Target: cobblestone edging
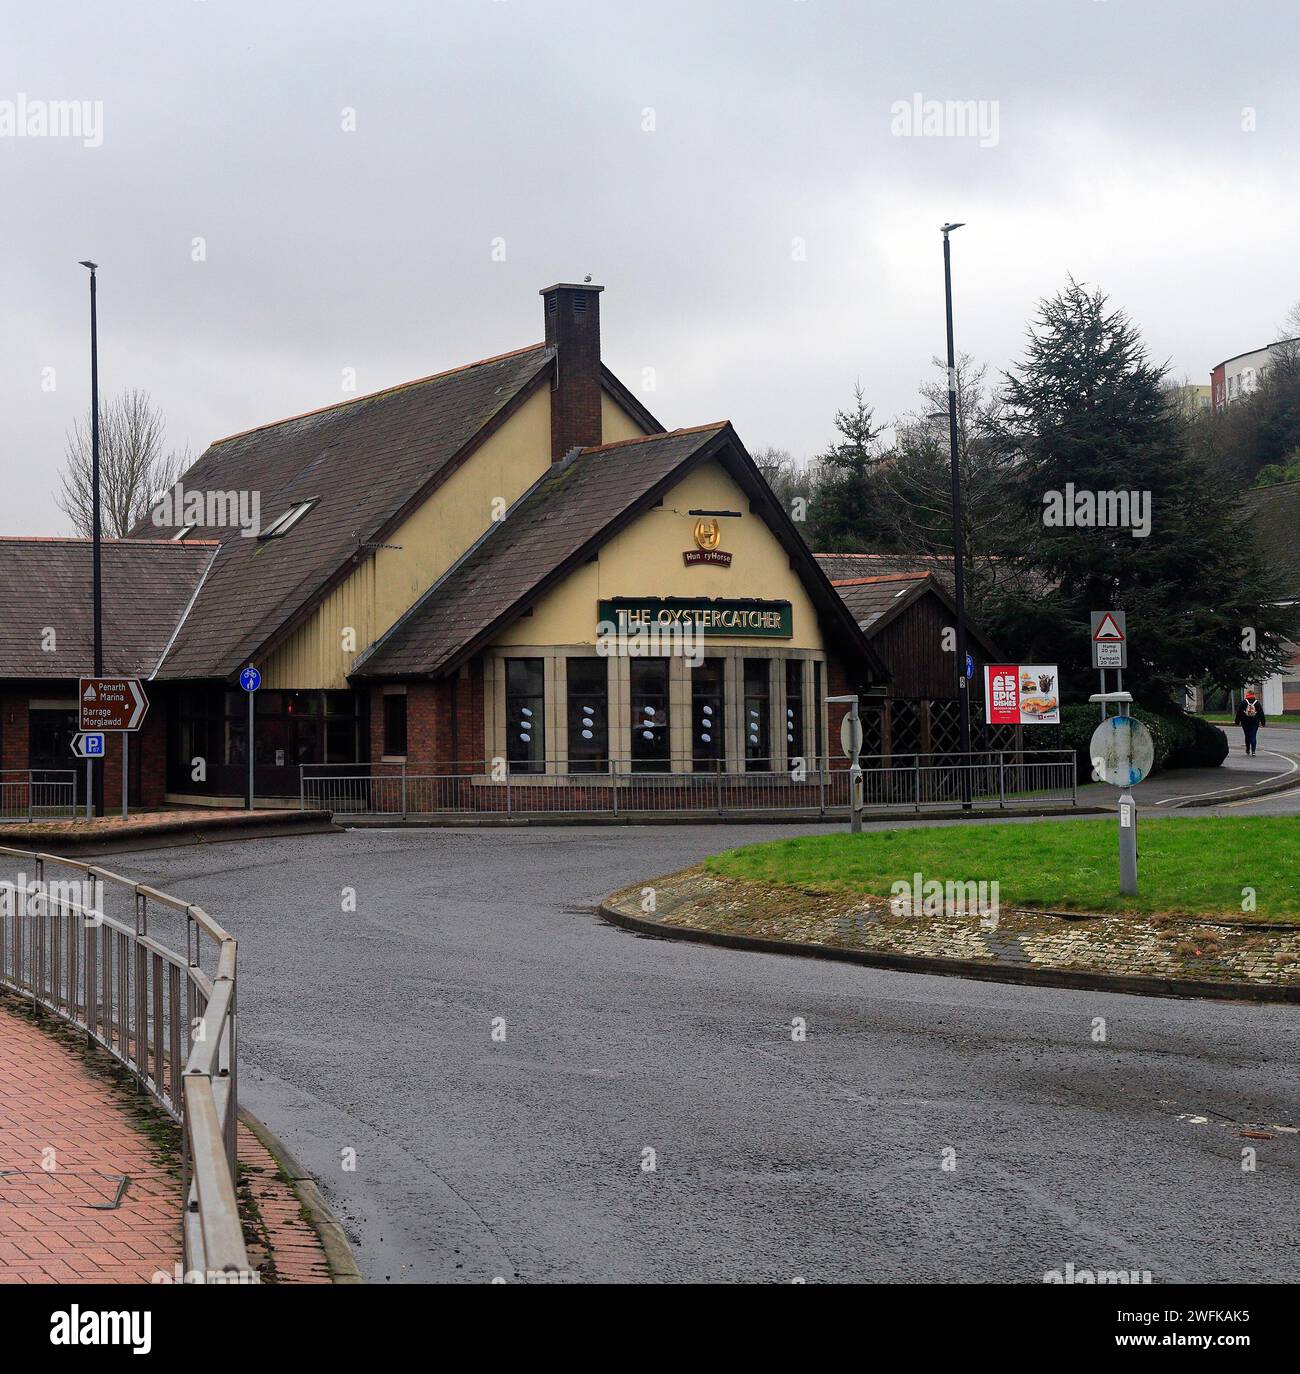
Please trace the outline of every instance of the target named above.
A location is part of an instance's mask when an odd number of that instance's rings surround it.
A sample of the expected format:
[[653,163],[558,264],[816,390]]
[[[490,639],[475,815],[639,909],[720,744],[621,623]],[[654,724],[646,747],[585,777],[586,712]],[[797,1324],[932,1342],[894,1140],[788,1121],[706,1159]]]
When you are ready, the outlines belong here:
[[838,959],[917,972],[943,973],[1003,981],[1108,989],[1157,995],[1218,997],[1300,1002],[1300,926],[1269,927],[1174,917],[1058,914],[1003,908],[994,927],[978,917],[914,919],[892,915],[886,899],[763,885],[692,868],[615,893],[599,909],[613,923],[669,938],[691,939],[743,948]]

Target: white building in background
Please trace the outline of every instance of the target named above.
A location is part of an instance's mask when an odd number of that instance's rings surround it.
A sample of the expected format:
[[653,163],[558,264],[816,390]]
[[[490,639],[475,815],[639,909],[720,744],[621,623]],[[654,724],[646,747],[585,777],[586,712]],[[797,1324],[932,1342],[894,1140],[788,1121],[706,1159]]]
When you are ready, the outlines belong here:
[[1300,338],[1279,341],[1225,360],[1211,370],[1211,392],[1213,407],[1217,409],[1254,391],[1282,348],[1300,345]]

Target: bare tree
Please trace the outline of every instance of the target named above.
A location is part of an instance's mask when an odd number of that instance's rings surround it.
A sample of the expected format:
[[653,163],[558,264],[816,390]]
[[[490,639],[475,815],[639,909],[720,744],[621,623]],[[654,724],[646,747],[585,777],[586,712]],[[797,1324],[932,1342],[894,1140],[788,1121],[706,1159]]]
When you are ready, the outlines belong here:
[[1286,361],[1293,364],[1300,360],[1300,302],[1296,302],[1291,308],[1279,326],[1279,337],[1274,346],[1274,350]]
[[[156,495],[171,487],[191,462],[189,451],[164,451],[165,424],[161,411],[154,407],[147,392],[128,390],[100,406],[100,505],[104,537],[125,538],[147,513]],[[77,533],[88,538],[93,533],[92,446],[90,414],[76,421],[67,438],[64,468],[56,504],[70,518]]]
[[780,504],[799,521],[803,519],[811,493],[813,475],[807,466],[801,463],[787,450],[773,446],[765,446],[754,451],[752,456]]

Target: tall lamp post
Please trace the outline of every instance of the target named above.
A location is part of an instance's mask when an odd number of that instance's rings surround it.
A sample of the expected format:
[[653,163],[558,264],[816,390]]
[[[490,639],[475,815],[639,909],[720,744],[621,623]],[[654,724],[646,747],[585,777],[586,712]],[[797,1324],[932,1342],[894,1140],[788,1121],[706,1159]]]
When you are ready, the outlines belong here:
[[[93,676],[100,677],[103,673],[101,546],[100,462],[98,396],[97,343],[96,263],[82,259],[79,264],[88,269],[90,274],[91,389],[92,492],[93,664]],[[95,814],[102,814],[102,771],[95,770],[93,761],[87,759],[88,793],[94,792]]]
[[[964,596],[964,559],[959,458],[957,392],[958,381],[955,357],[951,278],[950,233],[962,227],[962,223],[942,224],[946,317],[948,410],[953,531],[957,653],[957,678],[960,718],[960,751],[969,765],[971,749],[969,680],[967,672],[968,646]],[[962,808],[971,809],[971,781],[968,766],[960,769]]]

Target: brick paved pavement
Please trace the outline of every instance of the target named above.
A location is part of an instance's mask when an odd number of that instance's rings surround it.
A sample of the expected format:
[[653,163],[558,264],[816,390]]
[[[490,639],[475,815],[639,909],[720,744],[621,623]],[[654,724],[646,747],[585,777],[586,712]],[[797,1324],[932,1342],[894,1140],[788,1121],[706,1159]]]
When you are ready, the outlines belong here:
[[[0,1283],[104,1282],[149,1283],[158,1270],[173,1278],[181,1261],[179,1174],[168,1167],[166,1147],[150,1139],[132,1120],[132,1096],[86,1066],[75,1048],[18,1012],[16,1002],[0,1000]],[[251,1264],[280,1283],[327,1283],[331,1281],[321,1242],[302,1214],[298,1198],[265,1147],[241,1121],[237,1131],[241,1173],[262,1221],[258,1239],[249,1245]],[[116,1209],[95,1206],[113,1201],[121,1174],[130,1180]]]
[[314,1230],[302,1215],[301,1206],[289,1183],[282,1179],[276,1160],[241,1120],[238,1126],[238,1149],[243,1175],[258,1209],[262,1227],[260,1240],[250,1244],[249,1262],[255,1267],[261,1267],[273,1257],[275,1281],[282,1283],[330,1283],[331,1278],[321,1243]]
[[[180,1257],[180,1178],[168,1169],[158,1147],[132,1123],[120,1090],[88,1069],[74,1050],[0,1001],[0,1283],[96,1282],[147,1283],[158,1269],[172,1272]],[[118,1208],[107,1210],[95,1206],[113,1201],[122,1174],[130,1179]]]

